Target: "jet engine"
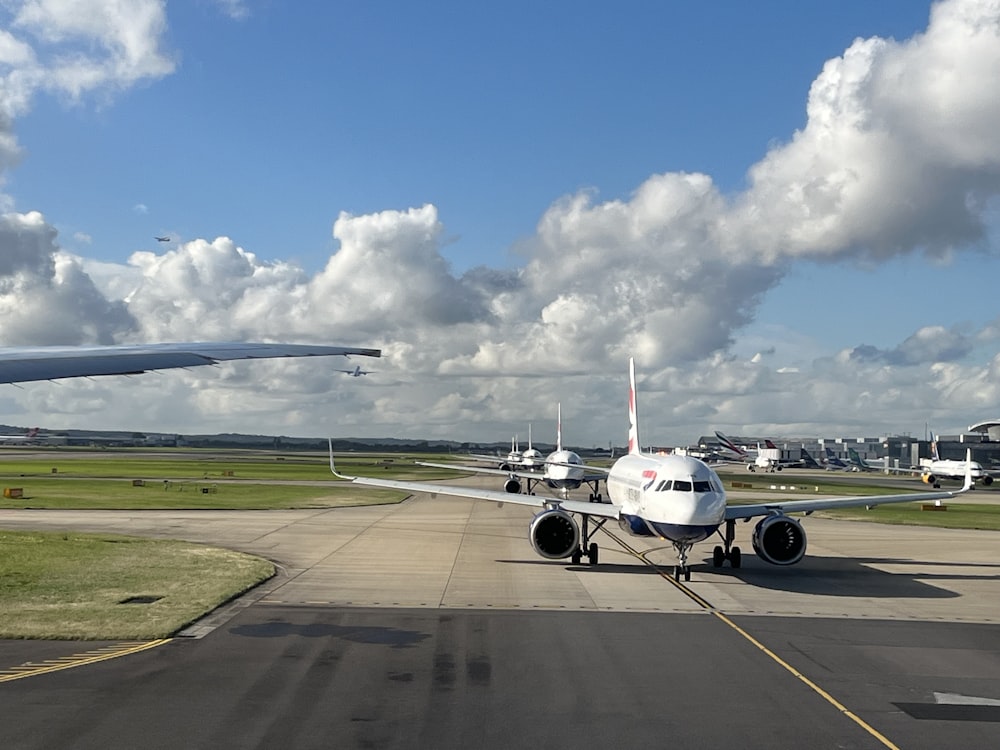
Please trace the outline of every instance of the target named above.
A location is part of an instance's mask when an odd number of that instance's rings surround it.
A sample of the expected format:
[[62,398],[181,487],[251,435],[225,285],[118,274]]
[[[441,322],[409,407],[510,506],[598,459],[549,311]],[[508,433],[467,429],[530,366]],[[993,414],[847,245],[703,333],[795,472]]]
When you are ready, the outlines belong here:
[[505,482],[503,487],[505,492],[512,494],[518,494],[521,490],[521,485],[517,478],[513,477],[509,477]]
[[982,484],[986,486],[990,486],[994,480],[991,475],[984,475],[981,480]]
[[538,554],[547,559],[561,559],[570,557],[579,546],[580,535],[579,526],[571,514],[559,509],[548,509],[537,514],[533,519],[529,527],[529,537],[531,545]]
[[933,474],[929,473],[925,473],[921,475],[921,480],[925,483],[936,487],[938,484],[938,478]]
[[767,516],[757,523],[752,535],[752,546],[758,557],[769,563],[777,565],[790,565],[799,562],[804,555],[807,544],[805,531],[798,521],[790,517],[782,515]]

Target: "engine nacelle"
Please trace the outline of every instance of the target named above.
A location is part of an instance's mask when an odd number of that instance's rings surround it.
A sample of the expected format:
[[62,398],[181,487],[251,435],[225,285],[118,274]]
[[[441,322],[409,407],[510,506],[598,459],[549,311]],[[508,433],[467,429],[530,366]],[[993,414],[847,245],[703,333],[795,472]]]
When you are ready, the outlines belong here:
[[986,486],[990,486],[994,480],[991,475],[984,475],[981,480],[982,484]]
[[938,479],[934,474],[929,473],[925,473],[921,475],[921,480],[925,483],[929,485],[936,486]]
[[769,563],[777,565],[790,565],[799,562],[804,555],[807,544],[805,531],[798,521],[790,517],[782,515],[767,516],[757,523],[752,535],[752,546],[758,557]]
[[503,487],[505,492],[512,494],[518,494],[521,490],[521,485],[517,478],[513,477],[509,477],[505,482]]
[[541,512],[534,517],[529,527],[529,537],[531,545],[538,554],[547,559],[561,559],[570,557],[579,546],[580,535],[579,526],[571,514],[559,509],[550,509]]

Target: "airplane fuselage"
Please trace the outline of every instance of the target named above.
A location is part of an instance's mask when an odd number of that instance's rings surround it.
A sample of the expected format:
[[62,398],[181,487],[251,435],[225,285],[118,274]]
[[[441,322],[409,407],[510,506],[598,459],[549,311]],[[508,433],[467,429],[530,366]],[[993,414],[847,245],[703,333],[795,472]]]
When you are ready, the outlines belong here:
[[[961,480],[965,477],[966,461],[962,461],[950,459],[937,459],[922,467],[924,477],[931,475],[944,478]],[[973,480],[978,481],[988,476],[978,462],[972,461],[970,467]]]
[[572,451],[566,450],[556,450],[547,456],[545,460],[545,481],[548,486],[555,489],[575,489],[581,486],[585,473],[583,462],[579,455]]
[[726,498],[722,483],[716,472],[703,462],[688,456],[659,456],[634,453],[621,457],[611,469],[606,481],[608,492],[612,502],[621,506],[620,526],[631,534],[638,536],[654,536],[675,543],[693,544],[713,535],[723,522],[726,508]]

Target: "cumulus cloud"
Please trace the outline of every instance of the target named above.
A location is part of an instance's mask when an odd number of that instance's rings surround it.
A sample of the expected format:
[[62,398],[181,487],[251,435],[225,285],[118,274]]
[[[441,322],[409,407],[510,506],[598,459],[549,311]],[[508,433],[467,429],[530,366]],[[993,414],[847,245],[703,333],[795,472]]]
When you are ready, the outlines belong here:
[[[734,355],[734,341],[754,318],[760,301],[801,260],[878,262],[900,254],[921,252],[940,257],[974,248],[983,236],[983,207],[1000,189],[1000,101],[993,90],[1000,75],[1000,0],[957,0],[934,5],[928,29],[909,40],[861,39],[825,66],[809,91],[806,126],[751,167],[745,191],[724,196],[707,174],[654,174],[624,199],[601,201],[593,190],[565,196],[543,212],[534,235],[522,245],[526,263],[516,270],[477,268],[456,276],[442,254],[445,230],[434,205],[337,217],[332,230],[339,247],[314,275],[289,262],[262,260],[230,238],[202,239],[132,256],[124,269],[88,262],[62,252],[41,215],[9,215],[0,229],[0,241],[13,250],[0,256],[0,300],[5,306],[2,340],[18,344],[46,332],[29,324],[46,309],[61,340],[281,339],[381,346],[387,352],[379,376],[348,384],[311,362],[236,364],[218,372],[149,376],[115,389],[88,383],[69,383],[58,406],[37,386],[24,398],[34,407],[106,414],[111,403],[129,403],[164,429],[185,430],[185,422],[266,420],[265,433],[289,424],[300,431],[494,438],[513,422],[539,421],[562,400],[568,438],[590,445],[624,434],[623,377],[627,356],[640,360],[641,396],[648,442],[668,443],[718,428],[778,433],[907,429],[914,419],[937,422],[997,402],[1000,362],[969,363],[976,348],[997,340],[998,321],[975,330],[922,328],[894,348],[857,347],[809,362],[781,362],[780,349],[757,346],[758,357]],[[43,34],[36,19],[65,5],[53,2],[19,3],[11,37],[0,37],[0,64],[33,71],[48,45],[99,33],[97,27],[72,18]],[[133,64],[137,75],[162,75],[170,62],[156,52],[155,2],[145,23],[128,24],[146,43],[127,44],[130,35],[104,35],[97,47]],[[48,85],[78,91],[54,75]]]

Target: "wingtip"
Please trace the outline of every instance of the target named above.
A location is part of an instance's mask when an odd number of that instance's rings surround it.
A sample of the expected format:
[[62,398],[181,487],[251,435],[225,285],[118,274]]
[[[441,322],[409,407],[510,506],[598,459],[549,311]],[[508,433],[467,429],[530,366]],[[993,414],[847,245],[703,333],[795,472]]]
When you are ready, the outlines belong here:
[[355,477],[342,474],[336,470],[333,448],[332,438],[328,438],[330,467],[332,474],[338,478],[349,481],[353,481]]

